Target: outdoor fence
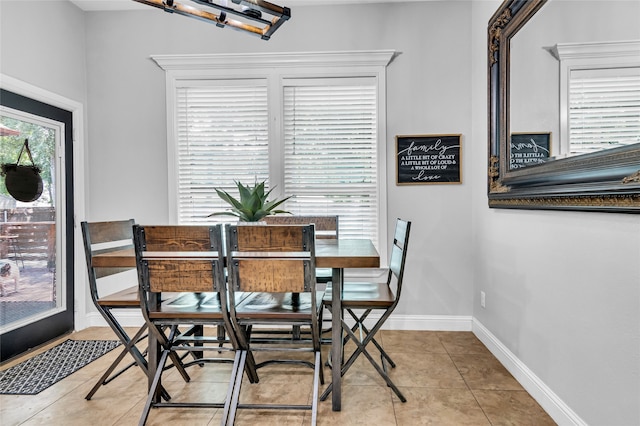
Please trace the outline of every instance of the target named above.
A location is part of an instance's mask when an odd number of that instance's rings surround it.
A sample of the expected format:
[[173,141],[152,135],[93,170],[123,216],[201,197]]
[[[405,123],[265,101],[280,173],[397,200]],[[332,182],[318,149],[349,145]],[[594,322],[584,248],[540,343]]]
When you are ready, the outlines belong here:
[[20,261],[46,261],[48,267],[55,267],[55,243],[56,239],[55,224],[55,207],[34,207],[28,208],[0,209],[0,253],[0,257]]

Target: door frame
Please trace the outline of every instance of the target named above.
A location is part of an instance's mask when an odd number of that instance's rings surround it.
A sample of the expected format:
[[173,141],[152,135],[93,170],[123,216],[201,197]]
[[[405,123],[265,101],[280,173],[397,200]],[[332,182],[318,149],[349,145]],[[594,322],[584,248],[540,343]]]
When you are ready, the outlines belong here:
[[67,270],[67,277],[73,277],[73,289],[74,295],[70,305],[74,315],[73,330],[80,330],[86,327],[87,308],[86,303],[86,286],[87,276],[85,267],[82,237],[78,221],[85,217],[86,206],[85,187],[84,110],[83,103],[49,91],[18,79],[0,73],[0,88],[68,111],[72,113],[72,151],[73,189],[72,193],[67,195],[73,198],[73,210],[66,213],[72,215],[71,220],[67,219],[67,226],[73,230],[73,250],[67,250],[67,263],[58,267],[67,267],[73,265],[72,270]]

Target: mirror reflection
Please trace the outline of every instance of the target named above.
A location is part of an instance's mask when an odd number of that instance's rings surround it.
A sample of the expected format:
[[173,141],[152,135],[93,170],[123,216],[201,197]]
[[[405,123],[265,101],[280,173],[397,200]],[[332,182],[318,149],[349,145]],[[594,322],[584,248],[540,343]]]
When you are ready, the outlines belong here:
[[509,166],[511,170],[538,164],[555,159],[640,143],[640,2],[603,0],[584,2],[549,0],[510,41],[509,88]]

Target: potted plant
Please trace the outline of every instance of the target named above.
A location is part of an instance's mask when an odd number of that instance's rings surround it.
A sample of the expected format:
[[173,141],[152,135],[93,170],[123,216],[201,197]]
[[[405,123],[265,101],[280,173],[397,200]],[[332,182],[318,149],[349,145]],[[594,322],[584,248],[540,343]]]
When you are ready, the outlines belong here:
[[257,222],[262,220],[265,216],[286,213],[290,212],[275,209],[291,197],[291,196],[278,200],[268,201],[267,198],[275,187],[265,193],[265,181],[258,183],[257,179],[253,186],[245,185],[238,181],[234,181],[239,191],[240,199],[237,199],[224,190],[216,188],[215,189],[219,197],[231,206],[227,211],[211,213],[208,217],[214,216],[225,215],[236,216],[242,222]]

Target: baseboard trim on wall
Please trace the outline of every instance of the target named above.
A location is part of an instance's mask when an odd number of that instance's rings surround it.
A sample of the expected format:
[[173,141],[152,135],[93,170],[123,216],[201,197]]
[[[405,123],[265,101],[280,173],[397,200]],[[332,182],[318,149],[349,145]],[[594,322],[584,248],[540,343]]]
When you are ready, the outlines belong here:
[[587,423],[583,420],[566,404],[537,376],[497,338],[485,327],[477,320],[477,319],[473,318],[472,331],[478,338],[523,387],[542,407],[553,419],[557,424],[566,425],[587,426]]
[[[124,327],[141,327],[144,323],[144,319],[140,311],[130,309],[115,312],[115,316],[119,323]],[[86,327],[108,327],[107,323],[101,315],[97,312],[89,312],[86,316]]]
[[[431,331],[472,331],[473,316],[467,316],[433,315],[391,315],[384,325],[383,329],[392,330],[408,330]],[[379,317],[370,314],[369,319],[377,321]]]
[[[403,330],[438,331],[472,331],[473,316],[459,316],[435,315],[431,316],[421,315],[392,315],[387,321],[382,329]],[[115,312],[116,317],[122,326],[127,327],[138,327],[142,325],[144,320],[140,312],[134,310],[128,311]],[[86,321],[87,327],[106,327],[107,324],[100,314],[96,312],[89,312],[86,317]],[[367,322],[373,324],[380,317],[375,315],[370,315]]]

